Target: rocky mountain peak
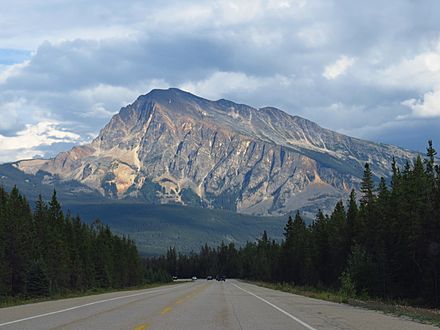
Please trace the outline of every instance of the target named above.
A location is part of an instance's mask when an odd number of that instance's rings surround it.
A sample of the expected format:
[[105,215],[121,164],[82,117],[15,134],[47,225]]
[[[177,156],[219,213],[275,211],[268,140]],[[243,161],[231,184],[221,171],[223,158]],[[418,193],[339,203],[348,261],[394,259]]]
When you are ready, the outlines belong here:
[[77,147],[54,158],[43,161],[22,161],[14,165],[18,170],[34,175],[45,173],[46,182],[75,182],[108,198],[133,199],[149,203],[176,203],[213,208],[219,208],[254,214],[284,214],[296,209],[314,212],[319,208],[326,210],[334,205],[337,200],[346,198],[351,189],[357,189],[365,162],[370,162],[377,176],[388,176],[393,155],[400,162],[414,157],[414,153],[392,146],[376,144],[349,137],[323,128],[307,119],[290,115],[276,108],[266,107],[260,109],[226,100],[210,101],[175,88],[165,90],[155,89],[119,111],[101,131],[98,137],[89,145]]

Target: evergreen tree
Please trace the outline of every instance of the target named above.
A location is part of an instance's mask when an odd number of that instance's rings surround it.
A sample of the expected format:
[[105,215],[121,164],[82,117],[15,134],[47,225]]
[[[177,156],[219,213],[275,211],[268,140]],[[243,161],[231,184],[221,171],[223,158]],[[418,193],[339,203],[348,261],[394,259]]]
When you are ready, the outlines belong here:
[[330,217],[329,222],[329,246],[331,247],[329,253],[329,261],[331,266],[327,275],[330,283],[337,283],[339,277],[345,267],[346,260],[348,252],[346,249],[347,245],[347,237],[346,233],[347,229],[346,224],[346,215],[344,206],[342,201],[339,201],[336,205],[334,210]]
[[432,178],[436,177],[435,176],[435,157],[437,154],[436,150],[433,147],[432,139],[428,141],[427,154],[427,159],[425,160],[426,168],[426,173]]
[[6,282],[8,286],[6,290],[6,294],[16,295],[25,293],[26,273],[30,263],[31,257],[32,228],[31,223],[31,210],[25,198],[21,195],[15,186],[11,191],[7,200],[6,207],[6,219],[4,231],[6,244],[5,253],[5,257],[7,264],[7,277]]
[[305,279],[304,275],[308,271],[305,266],[308,266],[308,257],[309,259],[307,240],[308,240],[306,226],[298,210],[295,216],[294,221],[290,217],[285,229],[285,235],[286,239],[283,245],[283,257],[285,273],[285,280],[300,284],[305,284]]
[[6,227],[6,212],[7,198],[7,194],[4,189],[0,186],[0,291],[0,295],[4,295],[8,294],[10,289],[8,281],[10,277],[10,269],[8,261],[6,251],[7,247],[6,234],[7,236]]
[[361,199],[361,205],[365,206],[373,203],[375,199],[374,188],[373,174],[368,163],[366,163],[364,168],[364,172],[360,190],[362,194]]
[[358,237],[360,229],[358,222],[358,216],[359,210],[358,210],[356,193],[354,189],[350,192],[350,197],[348,203],[347,217],[346,242],[347,242],[346,251],[350,251],[355,242]]
[[66,235],[65,228],[65,218],[59,202],[58,201],[56,191],[54,190],[48,209],[49,216],[48,214],[49,233],[47,243],[49,247],[47,250],[48,255],[47,258],[47,264],[50,287],[50,291],[58,292],[63,290],[63,288],[67,288],[70,281],[69,270],[69,263],[70,265],[68,246],[65,235]]
[[330,263],[330,259],[329,255],[330,251],[329,234],[329,218],[323,214],[320,209],[311,227],[311,256],[313,264],[315,269],[316,275],[310,279],[312,283],[319,284],[330,285],[330,280],[328,275],[332,266]]
[[170,247],[167,251],[166,257],[167,259],[168,268],[167,270],[169,274],[173,274],[173,276],[177,274],[177,255],[176,248],[174,247]]
[[45,264],[43,260],[32,261],[29,270],[27,274],[26,285],[26,291],[29,296],[37,297],[40,296],[47,296],[49,293],[49,280],[47,276]]

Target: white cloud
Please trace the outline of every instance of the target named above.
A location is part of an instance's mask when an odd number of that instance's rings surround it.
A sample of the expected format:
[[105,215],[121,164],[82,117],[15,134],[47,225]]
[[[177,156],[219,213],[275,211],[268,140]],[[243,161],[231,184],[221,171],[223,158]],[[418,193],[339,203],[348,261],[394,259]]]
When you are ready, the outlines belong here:
[[240,72],[216,72],[206,79],[199,81],[185,83],[180,86],[181,88],[194,94],[203,95],[208,98],[214,99],[218,98],[227,93],[233,91],[240,92],[256,90],[263,82],[255,77],[252,77]]
[[19,99],[11,101],[0,104],[0,113],[4,115],[2,115],[2,120],[0,120],[0,130],[7,130],[15,126],[19,119],[19,110],[23,105],[26,101],[23,99]]
[[30,64],[29,60],[24,61],[24,62],[11,65],[5,66],[0,71],[0,84],[6,82],[8,78],[15,76],[13,75],[18,75],[21,71],[21,70]]
[[[40,122],[35,125],[26,125],[25,129],[18,132],[13,136],[4,136],[0,134],[0,161],[6,161],[17,160],[25,155],[29,158],[45,153],[38,149],[45,146],[50,146],[57,143],[77,143],[81,142],[81,137],[77,134],[66,130],[61,127],[60,123],[47,121]],[[11,158],[11,154],[16,156]]]
[[29,149],[42,145],[47,146],[55,143],[66,142],[78,142],[81,138],[79,135],[62,129],[59,123],[47,121],[45,122],[40,122],[35,125],[26,125],[25,129],[19,132],[14,136],[6,136],[0,135],[0,150]]
[[[401,104],[410,108],[412,112],[410,116],[419,117],[425,117],[429,118],[434,117],[440,117],[440,88],[435,90],[425,93],[421,99],[414,99],[414,98],[403,101]],[[408,116],[400,116],[399,119],[407,117]]]
[[407,89],[415,89],[421,91],[431,90],[433,86],[440,85],[440,43],[434,48],[435,49],[419,53],[415,56],[411,58],[404,58],[396,64],[394,64],[380,71],[370,79],[377,80],[377,83],[391,87]]
[[342,56],[335,62],[326,66],[322,75],[328,80],[332,80],[344,74],[355,62],[355,58],[351,57],[347,57],[348,56]]
[[254,93],[258,90],[261,91],[270,86],[278,86],[287,87],[291,82],[290,78],[283,76],[277,75],[273,77],[263,77],[249,76],[242,72],[215,72],[206,79],[198,81],[185,83],[180,86],[183,89],[187,91],[198,95],[202,95],[207,98],[214,99],[222,98],[231,93],[240,94]]
[[300,29],[297,33],[298,38],[307,46],[312,48],[325,46],[329,40],[328,27],[327,27],[320,23],[321,24],[314,24]]
[[0,114],[2,115],[0,123],[0,132],[15,132],[22,129],[27,124],[33,125],[39,121],[43,121],[50,117],[50,113],[48,113],[48,109],[43,107],[24,96],[18,96],[13,93],[11,95],[6,92],[4,96],[0,92]]

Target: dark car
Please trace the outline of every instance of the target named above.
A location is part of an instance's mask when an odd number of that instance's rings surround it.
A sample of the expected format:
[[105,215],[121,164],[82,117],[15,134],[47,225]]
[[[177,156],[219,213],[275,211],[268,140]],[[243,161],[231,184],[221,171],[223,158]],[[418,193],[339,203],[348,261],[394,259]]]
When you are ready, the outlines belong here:
[[219,281],[225,281],[226,279],[224,275],[221,275],[219,279]]
[[207,280],[210,281],[208,280],[213,280],[213,278],[210,274],[208,277],[207,275]]

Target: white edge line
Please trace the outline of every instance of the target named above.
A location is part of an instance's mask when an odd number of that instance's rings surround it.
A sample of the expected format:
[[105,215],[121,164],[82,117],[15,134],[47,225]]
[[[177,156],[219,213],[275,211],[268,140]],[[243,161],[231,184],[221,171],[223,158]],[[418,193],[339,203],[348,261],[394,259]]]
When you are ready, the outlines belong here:
[[147,294],[160,292],[165,291],[169,289],[175,288],[173,287],[171,288],[167,288],[144,292],[134,294],[118,297],[107,299],[81,305],[68,308],[56,311],[46,313],[32,316],[17,320],[7,322],[3,323],[0,324],[0,327],[34,319],[52,315],[69,311],[89,306],[93,305],[107,302],[117,300],[133,297]]
[[316,329],[284,310],[266,300],[267,299],[262,298],[251,292],[242,288],[237,285],[232,283],[235,287],[253,296],[269,305],[280,312],[284,314],[295,321],[299,323],[305,327],[310,330],[316,330]]

